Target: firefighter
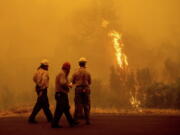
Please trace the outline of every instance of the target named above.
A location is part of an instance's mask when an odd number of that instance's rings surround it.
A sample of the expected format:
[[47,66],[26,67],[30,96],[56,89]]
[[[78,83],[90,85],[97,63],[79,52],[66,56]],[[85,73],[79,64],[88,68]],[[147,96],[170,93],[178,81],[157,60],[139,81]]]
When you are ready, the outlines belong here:
[[57,75],[55,84],[56,86],[56,91],[55,95],[56,103],[56,107],[54,115],[54,118],[51,126],[53,127],[51,128],[62,128],[62,126],[58,124],[63,114],[64,113],[67,119],[70,126],[72,127],[78,124],[72,117],[70,113],[70,108],[68,96],[69,90],[72,86],[72,83],[71,85],[68,79],[68,77],[70,70],[70,63],[67,62],[62,65],[62,71]]
[[28,120],[29,123],[37,123],[37,121],[35,119],[36,116],[41,109],[43,109],[44,112],[49,123],[50,122],[51,122],[53,117],[51,112],[49,108],[49,102],[47,94],[48,84],[49,86],[49,81],[48,66],[49,68],[48,60],[43,60],[40,65],[36,72],[35,73],[33,77],[33,81],[35,82],[36,86],[36,92],[38,96],[37,99],[37,101],[31,114]]
[[78,70],[73,74],[72,78],[72,82],[75,86],[75,97],[74,102],[75,100],[75,106],[74,119],[79,119],[80,114],[84,109],[84,114],[87,126],[88,125],[90,124],[90,89],[91,81],[91,77],[90,73],[86,70],[86,65],[87,61],[86,58],[80,58],[79,62],[79,66],[80,66]]

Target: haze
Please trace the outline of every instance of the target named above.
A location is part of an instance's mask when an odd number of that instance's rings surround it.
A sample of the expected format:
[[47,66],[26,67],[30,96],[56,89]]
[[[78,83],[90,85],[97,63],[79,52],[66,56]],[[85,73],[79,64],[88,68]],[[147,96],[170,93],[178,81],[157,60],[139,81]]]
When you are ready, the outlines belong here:
[[[32,76],[42,58],[47,58],[50,62],[50,68],[51,86],[53,87],[54,83],[54,79],[64,61],[68,61],[72,63],[72,72],[78,67],[77,62],[81,56],[88,58],[88,68],[92,74],[93,79],[100,79],[104,85],[108,84],[110,73],[110,67],[116,64],[113,46],[110,38],[108,35],[109,31],[115,30],[123,34],[124,48],[127,55],[130,67],[134,69],[145,67],[160,71],[164,69],[164,63],[168,58],[175,63],[177,69],[179,68],[180,48],[180,1],[178,0],[92,0],[37,0],[33,0],[29,1],[25,0],[0,0],[0,74],[0,92],[7,104],[12,104],[8,95],[13,95],[14,99],[18,98],[17,102],[21,104],[30,101],[34,93],[34,85],[32,81]],[[102,26],[103,19],[109,22],[108,26],[104,29]],[[178,69],[177,77],[180,75],[180,71]]]

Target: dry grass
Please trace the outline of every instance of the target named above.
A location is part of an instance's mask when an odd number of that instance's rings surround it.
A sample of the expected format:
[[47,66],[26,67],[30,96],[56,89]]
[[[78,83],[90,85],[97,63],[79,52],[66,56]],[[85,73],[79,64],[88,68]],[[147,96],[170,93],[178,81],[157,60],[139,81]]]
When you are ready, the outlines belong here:
[[[102,114],[119,115],[123,116],[122,115],[126,116],[131,115],[140,115],[138,116],[145,115],[176,115],[180,115],[180,110],[166,109],[136,109],[118,109],[112,108],[108,109],[98,108],[92,108],[91,111],[94,114]],[[32,107],[30,106],[20,106],[18,107],[3,111],[1,109],[0,113],[0,117],[5,117],[22,116],[27,116],[31,113],[32,109]],[[51,110],[54,111],[54,107],[51,107]],[[71,111],[75,110],[73,109],[75,108],[71,108]],[[42,115],[42,112],[39,114]]]

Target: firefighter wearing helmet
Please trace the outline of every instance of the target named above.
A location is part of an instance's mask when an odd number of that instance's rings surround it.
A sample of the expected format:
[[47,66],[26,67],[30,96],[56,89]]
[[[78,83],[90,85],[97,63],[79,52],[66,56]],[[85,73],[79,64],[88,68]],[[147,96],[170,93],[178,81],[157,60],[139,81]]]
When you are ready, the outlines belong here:
[[56,76],[56,82],[55,80],[56,90],[55,96],[56,102],[56,107],[52,124],[52,128],[60,128],[63,126],[59,125],[59,123],[60,120],[62,115],[65,114],[66,118],[67,118],[68,122],[71,127],[76,125],[78,124],[72,117],[69,110],[70,110],[69,100],[68,97],[69,89],[72,87],[68,79],[68,77],[70,70],[70,63],[66,62],[65,62],[62,66],[61,72]]
[[48,121],[51,122],[53,117],[51,112],[49,108],[49,103],[47,94],[47,90],[49,85],[49,78],[48,69],[49,65],[48,60],[44,59],[46,60],[42,60],[39,67],[38,68],[33,77],[33,81],[35,82],[36,86],[36,90],[38,97],[37,96],[37,101],[31,114],[28,121],[30,122],[28,123],[37,123],[35,119],[36,116],[41,109],[43,109],[44,112],[46,116]]
[[84,111],[84,114],[87,126],[88,125],[90,124],[90,117],[89,119],[90,111],[90,90],[91,80],[91,76],[89,72],[87,71],[86,66],[87,62],[86,58],[82,58],[84,57],[80,58],[78,63],[79,65],[79,69],[73,74],[72,78],[72,82],[75,86],[75,108],[74,117],[75,119],[79,119],[80,116],[83,108]]

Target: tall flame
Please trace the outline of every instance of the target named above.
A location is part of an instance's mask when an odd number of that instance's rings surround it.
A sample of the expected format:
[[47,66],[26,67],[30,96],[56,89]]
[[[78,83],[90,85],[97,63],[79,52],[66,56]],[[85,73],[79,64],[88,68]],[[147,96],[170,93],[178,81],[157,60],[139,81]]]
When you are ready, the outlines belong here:
[[122,41],[122,35],[115,31],[114,31],[110,33],[109,32],[109,37],[110,35],[113,39],[113,43],[115,51],[116,59],[117,59],[117,63],[121,69],[124,69],[127,65],[128,67],[128,64],[127,57],[125,53],[123,53],[123,49],[124,45]]

